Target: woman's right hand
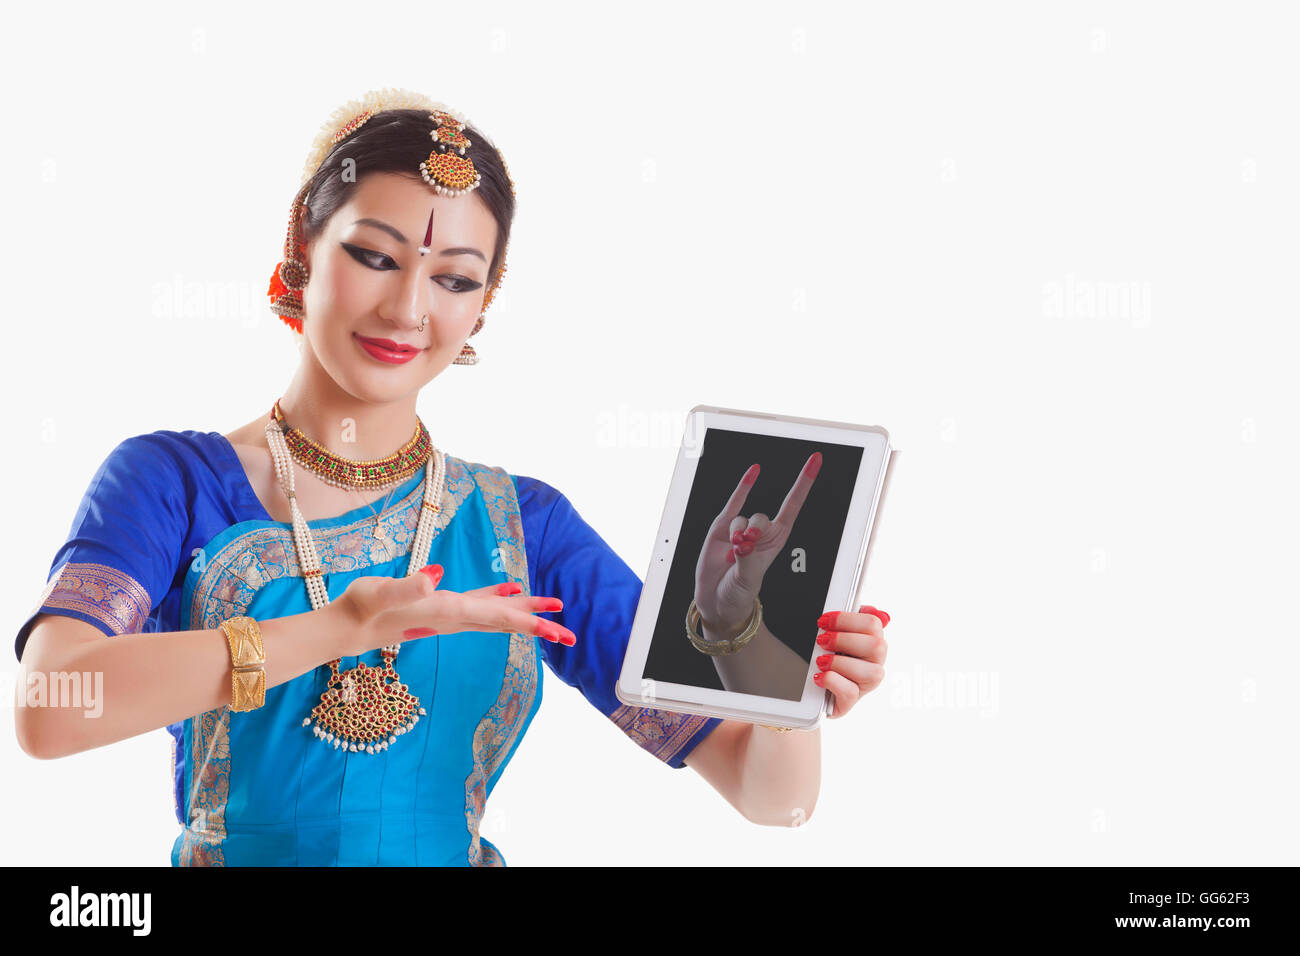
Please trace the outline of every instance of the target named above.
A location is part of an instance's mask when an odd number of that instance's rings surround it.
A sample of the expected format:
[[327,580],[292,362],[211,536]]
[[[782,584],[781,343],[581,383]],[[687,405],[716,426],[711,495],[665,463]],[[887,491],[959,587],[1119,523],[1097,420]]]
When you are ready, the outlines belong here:
[[340,596],[330,604],[343,614],[349,632],[342,636],[343,656],[355,656],[384,646],[435,634],[452,634],[467,631],[490,631],[531,634],[572,647],[577,639],[571,630],[531,613],[563,610],[562,601],[552,597],[520,597],[521,587],[512,581],[463,592],[437,590],[444,569],[434,563],[405,578],[362,576],[352,581]]

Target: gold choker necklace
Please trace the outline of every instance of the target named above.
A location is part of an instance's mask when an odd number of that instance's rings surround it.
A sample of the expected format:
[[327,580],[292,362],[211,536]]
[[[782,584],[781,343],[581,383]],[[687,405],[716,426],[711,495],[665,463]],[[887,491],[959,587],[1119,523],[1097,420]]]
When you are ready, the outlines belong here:
[[277,399],[273,407],[271,418],[278,423],[284,436],[286,445],[293,460],[329,484],[339,488],[377,490],[391,487],[405,481],[426,465],[433,453],[430,435],[418,416],[414,435],[401,449],[384,458],[373,460],[352,460],[336,454],[309,438],[298,429],[287,425]]

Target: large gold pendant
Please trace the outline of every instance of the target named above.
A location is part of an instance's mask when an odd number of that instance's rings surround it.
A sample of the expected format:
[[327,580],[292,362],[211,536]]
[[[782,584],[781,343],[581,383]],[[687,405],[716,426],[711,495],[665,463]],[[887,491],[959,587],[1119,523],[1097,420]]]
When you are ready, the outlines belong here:
[[382,648],[383,667],[371,667],[363,662],[341,674],[338,669],[339,659],[330,663],[331,677],[319,703],[304,721],[304,726],[312,725],[313,734],[325,742],[349,752],[379,753],[396,741],[397,736],[411,730],[426,711],[400,678],[393,666],[395,652]]

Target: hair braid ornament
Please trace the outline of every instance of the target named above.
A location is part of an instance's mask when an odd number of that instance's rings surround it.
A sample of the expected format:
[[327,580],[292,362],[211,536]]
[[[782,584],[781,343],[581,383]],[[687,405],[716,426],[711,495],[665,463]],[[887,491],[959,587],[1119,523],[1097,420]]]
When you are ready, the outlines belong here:
[[[302,296],[310,275],[306,261],[306,244],[301,237],[301,221],[310,183],[331,149],[380,112],[396,109],[427,109],[434,126],[430,134],[435,146],[418,167],[421,178],[440,196],[455,197],[471,192],[481,184],[481,176],[467,152],[473,145],[463,132],[470,122],[445,105],[418,93],[402,89],[387,88],[372,91],[337,108],[319,130],[313,142],[302,171],[300,188],[292,203],[281,262],[275,267],[268,289],[271,311],[293,330],[302,334],[305,315]],[[505,249],[485,295],[482,310],[469,336],[477,335],[506,270]],[[453,364],[472,365],[479,361],[475,350],[466,342]],[[513,196],[518,195],[500,150],[496,150]]]

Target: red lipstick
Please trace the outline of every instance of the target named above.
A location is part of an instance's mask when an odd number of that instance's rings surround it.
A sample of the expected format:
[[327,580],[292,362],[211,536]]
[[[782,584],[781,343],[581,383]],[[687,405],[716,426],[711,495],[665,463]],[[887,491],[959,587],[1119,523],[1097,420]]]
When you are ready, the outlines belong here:
[[388,339],[364,337],[354,333],[354,337],[362,349],[371,356],[381,361],[392,364],[403,364],[411,360],[423,351],[423,349],[401,344]]

